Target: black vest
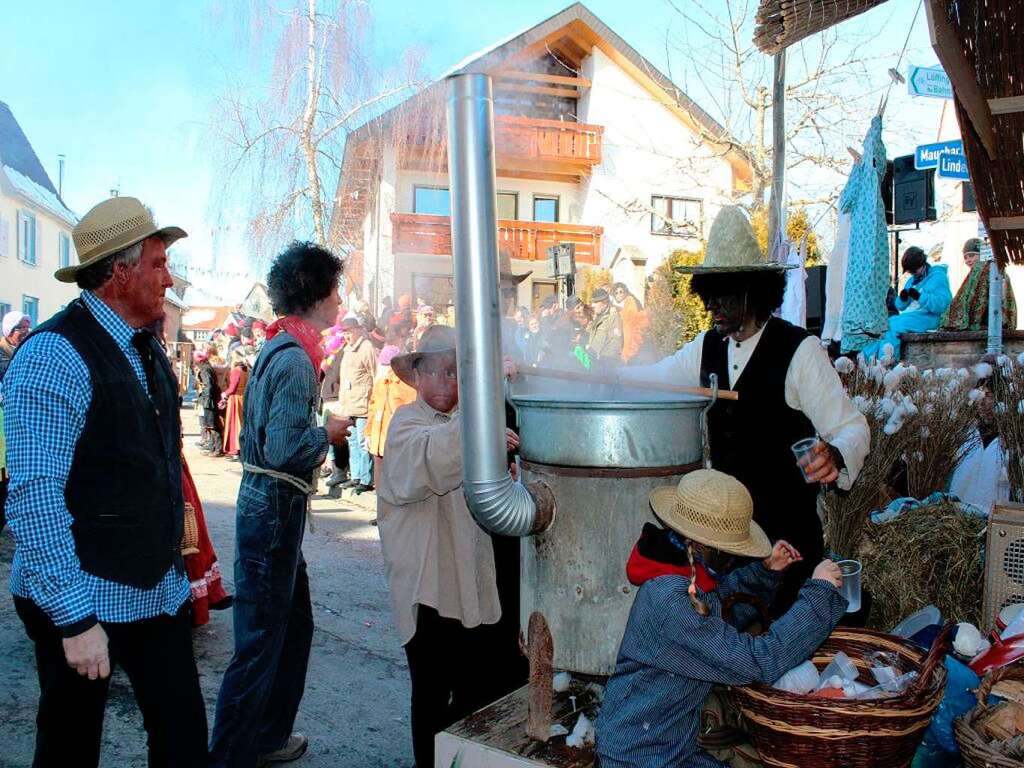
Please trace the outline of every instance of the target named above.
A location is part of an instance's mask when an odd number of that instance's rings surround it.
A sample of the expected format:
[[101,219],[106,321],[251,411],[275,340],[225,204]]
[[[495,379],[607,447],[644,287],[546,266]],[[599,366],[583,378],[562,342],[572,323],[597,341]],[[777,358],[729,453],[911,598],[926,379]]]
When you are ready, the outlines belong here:
[[145,590],[156,586],[172,565],[183,571],[180,547],[183,530],[182,470],[180,452],[180,419],[176,381],[165,354],[154,338],[149,338],[154,360],[151,394],[148,398],[124,353],[79,299],[34,331],[56,333],[67,339],[84,361],[91,375],[92,397],[82,433],[76,446],[65,490],[66,506],[74,519],[71,528],[82,570],[98,577]]
[[[778,318],[772,318],[766,325],[754,352],[732,389],[739,393],[739,401],[718,400],[707,415],[712,466],[739,479],[748,489],[753,499],[755,519],[773,541],[782,538],[796,546],[806,558],[818,556],[823,549],[821,524],[816,511],[817,484],[806,483],[791,451],[792,443],[815,435],[815,429],[803,412],[789,407],[785,399],[785,382],[788,368],[799,345],[809,335],[806,331]],[[720,389],[727,389],[729,384],[728,345],[737,343],[711,329],[704,337],[701,362],[701,383],[708,387],[710,374],[717,373]]]

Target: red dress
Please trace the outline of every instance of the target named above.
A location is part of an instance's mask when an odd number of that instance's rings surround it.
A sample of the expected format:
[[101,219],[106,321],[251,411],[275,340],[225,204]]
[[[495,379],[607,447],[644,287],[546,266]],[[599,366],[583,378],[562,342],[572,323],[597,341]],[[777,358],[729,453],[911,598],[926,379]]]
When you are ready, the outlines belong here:
[[249,374],[246,368],[236,365],[230,370],[229,385],[222,395],[226,400],[226,411],[224,421],[223,444],[223,453],[230,456],[237,456],[240,452],[240,435],[242,427],[242,422],[244,399],[244,393],[247,383]]
[[224,590],[216,554],[209,536],[200,499],[185,458],[182,455],[182,483],[184,502],[194,509],[198,530],[198,552],[184,556],[185,569],[190,581],[193,609],[193,627],[201,626],[209,622],[209,608],[231,598]]

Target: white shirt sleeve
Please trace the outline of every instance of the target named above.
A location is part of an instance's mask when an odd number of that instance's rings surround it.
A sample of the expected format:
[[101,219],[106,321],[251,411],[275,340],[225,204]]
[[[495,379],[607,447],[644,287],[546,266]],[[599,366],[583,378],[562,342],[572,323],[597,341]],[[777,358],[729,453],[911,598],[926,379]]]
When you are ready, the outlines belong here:
[[700,370],[704,332],[673,354],[655,363],[647,365],[625,367],[618,370],[622,379],[653,383],[663,383],[678,386],[700,386]]
[[840,473],[837,483],[841,489],[848,490],[858,476],[870,447],[870,434],[866,419],[854,406],[819,340],[809,336],[800,344],[790,364],[785,383],[785,399],[790,407],[800,410],[807,416],[822,439],[836,448],[842,456],[846,466]]

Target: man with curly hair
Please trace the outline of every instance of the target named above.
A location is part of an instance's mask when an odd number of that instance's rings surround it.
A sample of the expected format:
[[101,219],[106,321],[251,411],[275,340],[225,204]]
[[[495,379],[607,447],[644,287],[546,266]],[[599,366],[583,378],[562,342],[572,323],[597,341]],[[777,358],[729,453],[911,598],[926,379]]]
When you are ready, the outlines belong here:
[[315,490],[313,474],[324,463],[329,445],[345,442],[351,421],[329,417],[325,426],[318,426],[319,372],[322,355],[321,332],[333,324],[339,305],[338,287],[343,265],[336,256],[315,244],[295,242],[276,258],[266,279],[272,305],[279,318],[265,330],[267,341],[253,367],[247,387],[241,440],[243,476],[237,501],[234,621],[235,651],[220,689],[211,746],[210,766],[251,766],[296,760],[306,751],[308,738],[292,730],[304,688],[313,632],[309,583],[301,546],[310,496]]

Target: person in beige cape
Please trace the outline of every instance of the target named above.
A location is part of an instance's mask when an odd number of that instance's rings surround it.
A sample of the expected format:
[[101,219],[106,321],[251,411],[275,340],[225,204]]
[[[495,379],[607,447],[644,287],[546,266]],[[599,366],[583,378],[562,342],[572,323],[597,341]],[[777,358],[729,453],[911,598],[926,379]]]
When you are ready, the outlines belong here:
[[[432,768],[434,734],[503,694],[493,666],[493,652],[499,641],[495,626],[501,617],[491,537],[474,522],[464,500],[454,329],[435,325],[424,333],[416,352],[392,359],[393,373],[417,391],[417,400],[396,410],[388,432],[387,447],[378,484],[378,524],[396,624],[408,659],[412,688],[412,737],[417,768]],[[518,445],[518,437],[508,429],[505,437],[510,450]]]

